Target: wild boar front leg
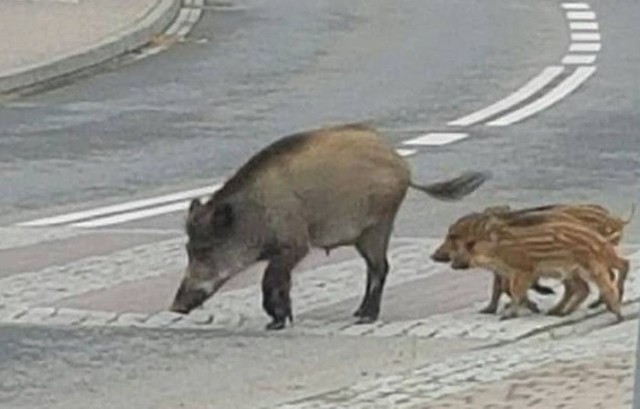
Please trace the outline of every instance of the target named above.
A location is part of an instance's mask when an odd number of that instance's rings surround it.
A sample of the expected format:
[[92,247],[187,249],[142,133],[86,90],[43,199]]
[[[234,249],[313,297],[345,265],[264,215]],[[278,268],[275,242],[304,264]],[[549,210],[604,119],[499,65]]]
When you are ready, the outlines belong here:
[[518,272],[515,274],[511,275],[509,282],[510,286],[510,295],[512,299],[511,303],[508,308],[506,308],[500,319],[503,320],[514,318],[519,316],[520,310],[523,307],[528,307],[528,302],[527,291],[535,279],[532,274],[525,272]]
[[293,317],[290,298],[291,276],[291,272],[295,265],[306,255],[307,250],[303,248],[297,248],[295,249],[283,249],[270,259],[264,274],[262,282],[263,302],[263,307],[266,313],[272,318],[272,322],[267,325],[265,329],[272,330],[279,330],[285,327],[287,318],[293,323]]
[[[624,284],[630,268],[629,261],[620,257],[619,262],[617,278],[617,284],[619,296],[619,300],[622,302],[624,294]],[[599,307],[604,301],[601,295],[598,299],[589,304],[588,308],[593,309]]]
[[489,304],[478,312],[485,314],[495,314],[497,311],[499,300],[503,292],[504,286],[509,284],[504,279],[494,272],[494,277],[491,298]]
[[603,299],[609,311],[611,311],[616,317],[618,322],[623,321],[624,318],[621,312],[621,305],[618,288],[616,284],[615,280],[611,280],[608,269],[604,266],[593,265],[590,269],[593,273],[593,279],[600,292],[600,295]]

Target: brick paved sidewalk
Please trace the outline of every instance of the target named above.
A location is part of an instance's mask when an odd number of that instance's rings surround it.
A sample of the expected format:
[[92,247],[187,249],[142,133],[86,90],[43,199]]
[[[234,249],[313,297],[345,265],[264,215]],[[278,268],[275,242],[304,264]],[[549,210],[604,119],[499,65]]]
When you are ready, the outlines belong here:
[[507,409],[511,408],[546,409],[630,409],[632,404],[634,375],[635,353],[623,353],[576,361],[560,362],[533,370],[516,373],[503,380],[472,388],[461,393],[446,395],[420,408],[424,409]]

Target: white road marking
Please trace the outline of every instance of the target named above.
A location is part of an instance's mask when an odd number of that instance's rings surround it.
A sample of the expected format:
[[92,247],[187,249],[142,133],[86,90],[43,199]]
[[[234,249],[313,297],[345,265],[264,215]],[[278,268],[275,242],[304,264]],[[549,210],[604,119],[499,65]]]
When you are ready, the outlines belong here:
[[570,46],[569,51],[572,52],[597,52],[601,50],[601,43],[572,43]]
[[147,218],[164,214],[185,210],[189,207],[190,201],[182,201],[180,202],[138,211],[130,212],[111,216],[103,217],[82,222],[71,223],[71,227],[91,228],[100,227],[118,224],[140,219]]
[[562,63],[565,64],[575,64],[579,65],[592,64],[596,61],[596,55],[590,54],[586,55],[574,54],[568,54],[563,58]]
[[574,41],[600,41],[601,37],[600,33],[594,32],[596,33],[584,32],[572,32],[571,35],[571,40]]
[[166,35],[170,36],[174,36],[186,20],[187,22],[187,18],[190,14],[190,10],[186,8],[182,8],[179,12],[178,16],[171,25],[165,32]]
[[216,185],[156,197],[128,202],[115,205],[107,206],[85,211],[76,212],[68,214],[38,219],[32,221],[16,224],[19,226],[32,227],[56,225],[66,223],[87,219],[94,217],[123,212],[146,207],[197,197],[212,193],[220,186]]
[[562,6],[564,9],[571,10],[587,10],[590,8],[588,4],[584,3],[563,3]]
[[564,69],[562,66],[551,66],[546,68],[537,76],[532,79],[522,87],[515,92],[503,99],[485,108],[463,117],[447,123],[451,126],[468,126],[477,123],[509,108],[525,100],[539,91],[550,83],[560,75]]
[[403,142],[403,144],[408,145],[435,146],[439,146],[451,143],[465,138],[469,136],[467,133],[441,132],[435,132],[433,133],[429,133],[419,137]]
[[551,106],[574,91],[592,75],[596,72],[596,67],[591,66],[587,67],[578,67],[570,76],[566,78],[547,94],[520,109],[508,114],[488,123],[489,126],[506,126],[523,120]]
[[595,12],[591,11],[571,11],[566,13],[569,20],[595,20],[596,16]]
[[599,26],[597,22],[570,22],[569,26],[571,30],[594,30],[594,31],[599,29]]
[[397,153],[402,156],[405,157],[411,156],[417,153],[417,150],[415,149],[396,149]]
[[[67,224],[73,227],[84,228],[92,228],[108,226],[184,210],[188,208],[191,199],[199,197],[203,200],[219,189],[222,185],[217,183],[216,185],[145,199],[97,208],[89,210],[38,219],[16,224],[22,227],[38,227]],[[399,154],[406,157],[417,153],[417,149],[395,149]]]

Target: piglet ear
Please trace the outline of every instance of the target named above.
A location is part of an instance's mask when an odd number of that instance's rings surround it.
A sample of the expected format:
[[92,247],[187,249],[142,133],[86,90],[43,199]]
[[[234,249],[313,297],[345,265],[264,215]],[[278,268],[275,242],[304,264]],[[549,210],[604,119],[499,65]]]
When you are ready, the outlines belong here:
[[494,230],[498,227],[499,227],[500,223],[497,217],[496,218],[494,214],[488,214],[488,217],[486,221],[484,226],[485,232],[489,232]]
[[191,213],[202,206],[202,205],[199,198],[196,198],[191,201],[189,208],[189,213]]
[[234,221],[234,213],[233,209],[231,205],[227,203],[223,203],[215,207],[214,213],[212,219],[213,227],[217,229],[226,228],[230,227]]

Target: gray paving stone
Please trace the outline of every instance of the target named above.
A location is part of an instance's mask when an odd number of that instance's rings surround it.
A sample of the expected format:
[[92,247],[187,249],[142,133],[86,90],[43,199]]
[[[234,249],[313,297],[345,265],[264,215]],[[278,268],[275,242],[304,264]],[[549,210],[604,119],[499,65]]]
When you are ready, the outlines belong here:
[[141,325],[144,327],[149,327],[153,328],[160,327],[164,327],[172,325],[178,321],[182,320],[184,317],[184,315],[176,313],[169,311],[162,311],[149,315],[145,321]]
[[55,314],[42,321],[48,325],[75,325],[81,323],[85,319],[89,317],[89,311],[65,308],[59,308],[55,313]]
[[114,312],[94,311],[89,311],[88,316],[79,324],[82,326],[103,326],[108,325],[116,320],[118,316],[118,314]]
[[20,323],[39,323],[45,321],[56,313],[56,309],[51,307],[38,307],[36,308],[31,308],[24,314],[15,317],[13,321]]
[[127,312],[129,313],[123,313],[118,315],[118,318],[114,321],[109,323],[108,325],[113,326],[131,326],[135,327],[137,326],[142,327],[143,325],[149,317],[149,314]]
[[26,314],[29,308],[25,306],[10,305],[0,308],[0,322],[4,322],[13,321],[16,316],[20,316]]

